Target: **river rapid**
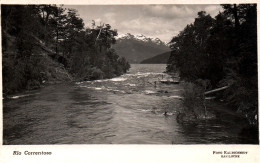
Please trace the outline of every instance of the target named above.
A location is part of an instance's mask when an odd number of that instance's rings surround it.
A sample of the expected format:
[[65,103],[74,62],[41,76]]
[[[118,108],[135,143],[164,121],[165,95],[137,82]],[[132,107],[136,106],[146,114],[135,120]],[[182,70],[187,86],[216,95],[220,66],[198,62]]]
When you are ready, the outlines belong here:
[[[176,118],[178,111],[182,108],[181,100],[182,88],[181,84],[172,84],[170,85],[159,83],[158,80],[170,77],[164,73],[166,65],[162,64],[132,64],[128,73],[116,78],[111,79],[51,85],[37,90],[15,95],[9,98],[3,100],[3,130],[4,144],[224,144],[245,143],[246,138],[240,135],[241,127],[237,122],[241,120],[226,113],[218,113],[217,119],[185,124],[178,124]],[[167,116],[163,115],[166,110]]]

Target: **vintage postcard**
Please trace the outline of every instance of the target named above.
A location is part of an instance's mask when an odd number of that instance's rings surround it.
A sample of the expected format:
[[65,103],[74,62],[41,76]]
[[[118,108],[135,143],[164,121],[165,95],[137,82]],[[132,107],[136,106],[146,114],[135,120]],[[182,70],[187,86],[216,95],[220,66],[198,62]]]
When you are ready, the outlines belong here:
[[1,133],[0,160],[5,163],[14,162],[157,162],[243,162],[260,162],[259,135],[258,55],[259,45],[259,3],[255,1],[170,1],[117,1],[1,1],[1,107]]

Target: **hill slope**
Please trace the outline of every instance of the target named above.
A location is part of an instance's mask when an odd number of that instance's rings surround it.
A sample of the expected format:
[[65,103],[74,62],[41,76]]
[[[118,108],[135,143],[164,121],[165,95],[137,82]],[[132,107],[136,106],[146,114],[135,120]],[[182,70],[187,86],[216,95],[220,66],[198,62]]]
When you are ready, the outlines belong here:
[[170,52],[166,52],[155,56],[144,60],[139,63],[146,64],[166,64],[170,56],[171,52],[169,51]]
[[155,56],[162,53],[166,52],[170,50],[168,46],[159,39],[157,38],[155,39],[146,37],[142,35],[137,35],[135,36],[128,33],[122,37],[117,38],[117,42],[113,47],[116,51],[118,55],[126,58],[128,62],[133,63],[139,63],[144,60]]

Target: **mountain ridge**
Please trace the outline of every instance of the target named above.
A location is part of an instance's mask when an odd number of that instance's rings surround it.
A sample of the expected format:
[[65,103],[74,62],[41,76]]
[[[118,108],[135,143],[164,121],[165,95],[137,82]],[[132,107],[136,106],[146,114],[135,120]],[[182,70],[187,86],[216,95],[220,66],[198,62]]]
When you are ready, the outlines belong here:
[[115,45],[113,45],[113,47],[116,51],[119,56],[125,57],[128,62],[133,63],[139,63],[144,60],[150,58],[168,51],[170,51],[168,44],[162,41],[158,38],[155,38],[147,37],[141,34],[137,35],[133,35],[129,33],[117,36],[116,40],[117,40]]
[[125,33],[127,34],[122,34],[117,36],[116,38],[117,40],[122,39],[135,39],[141,41],[148,42],[150,41],[156,43],[158,45],[163,44],[167,46],[168,46],[168,42],[162,41],[158,38],[148,37],[142,34],[138,34],[134,35],[130,33]]
[[169,58],[171,54],[171,51],[170,51],[163,53],[150,58],[144,60],[139,63],[143,64],[167,64]]

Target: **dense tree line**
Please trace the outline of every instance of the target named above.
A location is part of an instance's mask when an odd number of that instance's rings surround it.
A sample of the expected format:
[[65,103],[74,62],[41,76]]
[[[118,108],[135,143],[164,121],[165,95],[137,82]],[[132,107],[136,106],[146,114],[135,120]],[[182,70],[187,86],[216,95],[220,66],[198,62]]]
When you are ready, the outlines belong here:
[[221,95],[227,102],[245,114],[251,124],[257,125],[258,91],[257,68],[257,19],[256,4],[242,4],[238,5],[235,4],[231,5],[222,5],[223,9],[214,19],[210,15],[203,11],[199,12],[197,17],[193,23],[188,25],[175,37],[170,41],[172,52],[168,62],[167,71],[170,72],[179,72],[181,78],[189,82],[195,83],[199,80],[207,81],[208,85],[211,85],[211,89],[223,86],[230,86]]
[[76,10],[72,9],[67,9],[62,6],[50,5],[1,5],[2,19],[2,41],[3,63],[3,89],[4,93],[12,93],[26,88],[30,89],[39,86],[46,78],[46,73],[47,66],[44,62],[44,58],[49,57],[58,62],[78,80],[92,80],[96,79],[109,78],[123,74],[130,68],[129,64],[124,58],[120,58],[111,47],[116,41],[114,37],[117,35],[117,31],[111,28],[110,24],[103,24],[97,25],[93,21],[92,28],[85,28],[83,21],[79,16]]

